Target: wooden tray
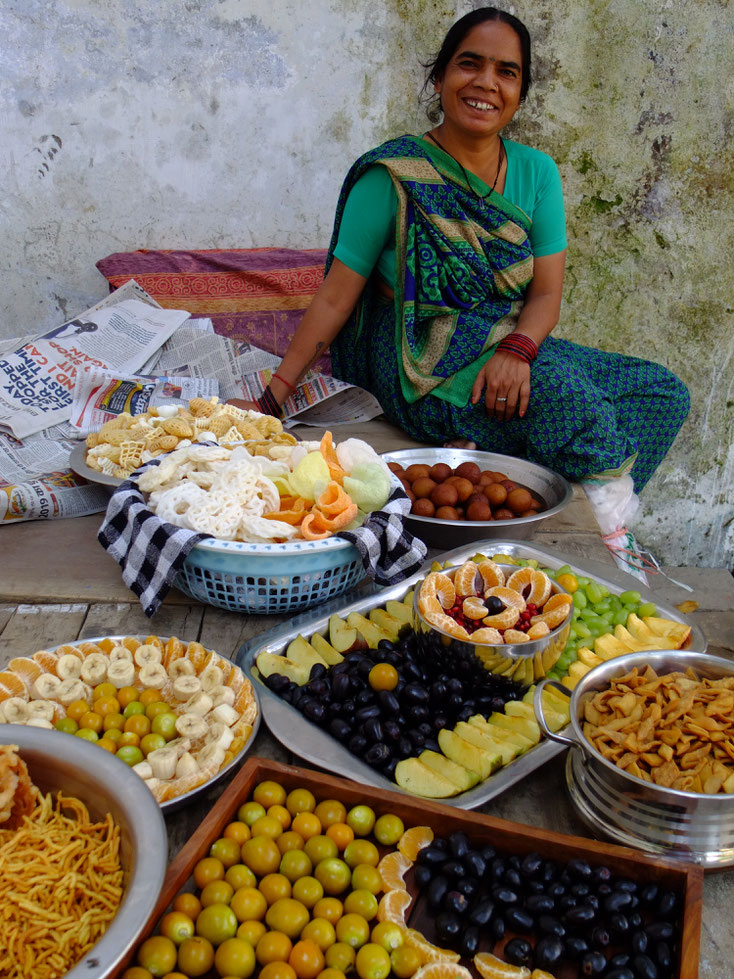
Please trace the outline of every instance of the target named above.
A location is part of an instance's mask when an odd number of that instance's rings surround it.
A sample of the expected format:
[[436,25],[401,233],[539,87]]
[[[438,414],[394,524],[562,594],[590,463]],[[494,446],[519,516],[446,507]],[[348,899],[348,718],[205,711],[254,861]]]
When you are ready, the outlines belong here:
[[[318,799],[337,798],[348,807],[368,803],[378,815],[389,812],[399,815],[407,828],[416,825],[430,825],[438,837],[463,829],[474,843],[489,844],[510,855],[537,852],[560,863],[579,857],[594,865],[606,864],[615,874],[647,883],[655,882],[678,893],[683,903],[677,937],[681,957],[675,979],[697,979],[701,925],[703,870],[695,865],[645,856],[632,849],[524,825],[478,813],[463,811],[426,800],[413,800],[404,794],[371,787],[367,790],[354,782],[252,756],[246,762],[168,868],[157,904],[132,953],[123,964],[117,976],[134,960],[135,951],[150,934],[177,894],[184,889],[198,860],[207,855],[212,842],[220,837],[226,825],[234,819],[238,807],[249,798],[255,785],[266,779],[278,780],[288,791],[297,787],[309,788]],[[410,926],[422,930],[421,921],[427,918],[418,901],[414,903],[407,915]],[[576,979],[578,972],[565,968],[556,974],[558,979]],[[412,875],[410,871],[405,879],[410,891]]]

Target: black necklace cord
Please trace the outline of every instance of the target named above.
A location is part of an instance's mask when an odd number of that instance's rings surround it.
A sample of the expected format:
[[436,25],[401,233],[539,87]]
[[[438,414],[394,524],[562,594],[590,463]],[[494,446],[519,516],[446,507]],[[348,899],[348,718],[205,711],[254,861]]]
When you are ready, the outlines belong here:
[[504,143],[500,135],[500,149],[498,157],[498,166],[494,181],[489,191],[485,194],[479,194],[470,182],[468,173],[459,160],[444,147],[432,133],[426,131],[425,135],[435,143],[438,147],[458,164],[464,176],[467,186],[477,199],[486,199],[494,192],[506,154]]

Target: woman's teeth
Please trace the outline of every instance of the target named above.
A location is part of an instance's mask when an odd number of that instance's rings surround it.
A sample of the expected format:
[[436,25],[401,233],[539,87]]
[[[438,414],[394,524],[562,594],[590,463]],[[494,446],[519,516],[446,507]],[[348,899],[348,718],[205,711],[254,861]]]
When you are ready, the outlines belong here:
[[481,102],[474,100],[468,99],[465,100],[468,105],[480,111],[486,112],[493,111],[495,107],[489,103]]

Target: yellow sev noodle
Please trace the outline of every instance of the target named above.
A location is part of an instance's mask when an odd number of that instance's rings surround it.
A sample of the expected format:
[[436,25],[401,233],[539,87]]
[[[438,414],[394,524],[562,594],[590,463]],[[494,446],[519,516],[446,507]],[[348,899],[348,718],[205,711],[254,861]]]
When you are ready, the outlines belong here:
[[119,828],[115,826],[109,813],[103,822],[92,824],[85,804],[73,797],[64,797],[59,791],[55,805],[50,794],[46,795],[17,830],[0,829],[0,978],[5,979],[58,979],[83,958],[102,936],[118,909],[123,893],[123,874],[119,858]]

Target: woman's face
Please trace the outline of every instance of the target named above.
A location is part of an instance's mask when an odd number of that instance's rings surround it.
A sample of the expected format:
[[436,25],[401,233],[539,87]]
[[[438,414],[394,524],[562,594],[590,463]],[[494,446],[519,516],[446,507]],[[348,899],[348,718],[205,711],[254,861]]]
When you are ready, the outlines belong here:
[[476,136],[496,134],[511,121],[519,105],[522,79],[522,59],[520,39],[511,26],[501,21],[487,21],[473,28],[458,46],[441,78],[436,81],[435,89],[440,95],[444,117],[442,125]]

